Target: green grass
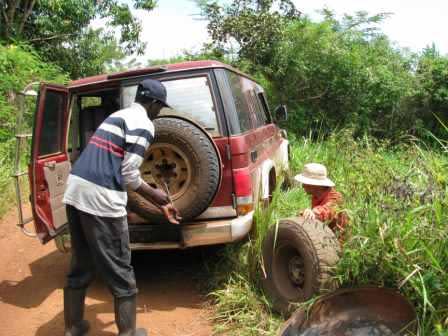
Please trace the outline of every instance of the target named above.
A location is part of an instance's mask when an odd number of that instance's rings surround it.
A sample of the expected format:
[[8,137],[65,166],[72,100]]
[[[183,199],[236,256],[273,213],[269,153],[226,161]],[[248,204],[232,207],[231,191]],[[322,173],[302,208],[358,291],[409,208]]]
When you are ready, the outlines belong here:
[[[15,150],[16,142],[13,136],[10,140],[0,143],[0,189],[2,193],[0,199],[0,219],[9,210],[16,206],[16,192],[12,176],[14,168]],[[23,145],[23,146],[19,171],[27,171],[27,165],[29,161],[29,154],[30,140],[28,143]],[[22,197],[24,203],[28,202],[29,190],[28,176],[26,175],[20,178]]]
[[[342,287],[352,287],[364,285],[386,286],[398,289],[411,300],[417,309],[422,335],[446,335],[448,331],[448,247],[448,198],[447,193],[448,171],[448,159],[443,151],[425,149],[421,144],[409,142],[392,149],[387,144],[366,138],[354,141],[349,131],[342,131],[326,140],[311,141],[307,139],[293,140],[291,167],[291,174],[298,173],[306,162],[319,162],[327,165],[330,175],[345,198],[345,206],[351,217],[349,238],[344,247],[342,258],[339,264],[336,277]],[[268,226],[275,225],[278,218],[294,215],[299,209],[309,206],[309,199],[299,187],[293,187],[286,192],[278,191],[271,207],[266,212],[257,212],[258,229],[248,242],[226,248],[219,266],[212,271],[213,287],[211,294],[216,304],[217,332],[226,330],[228,335],[275,335],[282,320],[270,310],[269,303],[259,288],[260,245]]]
[[13,168],[13,148],[15,139],[12,139],[11,141],[0,143],[0,189],[2,193],[2,197],[0,199],[0,218],[11,208],[11,204],[14,204],[15,200],[15,193],[11,176]]

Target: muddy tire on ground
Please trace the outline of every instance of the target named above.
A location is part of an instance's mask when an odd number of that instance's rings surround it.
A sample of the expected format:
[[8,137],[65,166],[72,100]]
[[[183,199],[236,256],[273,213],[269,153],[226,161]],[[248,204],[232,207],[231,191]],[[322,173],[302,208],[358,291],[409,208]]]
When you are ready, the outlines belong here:
[[[198,216],[208,208],[217,191],[221,176],[221,168],[218,153],[212,141],[204,131],[192,123],[182,119],[167,117],[155,119],[155,142],[150,146],[145,154],[144,160],[140,169],[142,177],[147,183],[154,187],[160,187],[163,182],[167,184],[173,201],[184,221],[190,220]],[[128,192],[128,208],[150,223],[164,222],[163,216],[155,214],[156,210],[152,205],[135,192]]]
[[265,293],[272,302],[274,310],[286,316],[294,310],[294,303],[304,302],[316,294],[328,290],[334,290],[337,284],[331,279],[333,270],[339,259],[340,245],[335,235],[327,225],[318,221],[310,221],[304,222],[303,218],[287,218],[280,221],[278,227],[271,228],[263,242],[262,250],[263,256],[265,275],[262,280],[263,289]]

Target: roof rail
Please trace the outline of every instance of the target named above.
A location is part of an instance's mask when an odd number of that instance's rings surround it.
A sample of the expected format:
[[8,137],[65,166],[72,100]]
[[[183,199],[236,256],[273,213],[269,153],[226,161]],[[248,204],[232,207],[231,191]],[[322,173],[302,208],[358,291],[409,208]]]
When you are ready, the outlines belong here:
[[151,67],[138,69],[127,71],[120,72],[108,75],[107,78],[110,79],[117,79],[135,76],[150,74],[161,72],[163,72],[167,70],[167,68],[162,66],[159,66],[155,67]]

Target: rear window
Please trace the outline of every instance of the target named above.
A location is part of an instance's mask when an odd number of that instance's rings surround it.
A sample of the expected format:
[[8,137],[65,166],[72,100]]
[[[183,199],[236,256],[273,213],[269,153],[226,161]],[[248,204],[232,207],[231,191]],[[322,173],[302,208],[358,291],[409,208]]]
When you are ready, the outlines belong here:
[[[178,79],[164,80],[163,83],[167,90],[167,100],[172,109],[168,108],[163,108],[160,115],[178,115],[193,120],[199,124],[213,136],[220,136],[217,120],[216,110],[209,82],[208,77],[204,76],[196,77]],[[122,99],[123,107],[129,107],[134,101],[137,88],[137,84],[123,87]]]

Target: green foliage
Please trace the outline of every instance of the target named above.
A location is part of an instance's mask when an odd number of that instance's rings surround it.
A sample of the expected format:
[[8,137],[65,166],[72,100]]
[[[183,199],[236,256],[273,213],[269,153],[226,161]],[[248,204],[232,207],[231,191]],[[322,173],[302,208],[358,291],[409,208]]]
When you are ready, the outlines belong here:
[[[418,94],[416,96],[416,100],[419,112],[419,116],[426,128],[439,137],[445,137],[446,131],[441,125],[439,121],[447,125],[448,119],[448,57],[444,57],[439,54],[435,46],[433,46],[424,50],[419,60],[416,73],[419,86]],[[435,114],[438,118],[433,118]]]
[[354,28],[358,23],[348,24],[350,31],[343,28],[339,31],[335,29],[333,21],[327,21],[317,24],[304,20],[298,24],[290,26],[284,34],[288,37],[278,45],[278,53],[271,62],[271,66],[264,71],[273,84],[277,99],[287,102],[291,108],[296,127],[306,129],[321,124],[324,130],[331,130],[339,126],[351,126],[358,133],[368,132],[375,135],[392,137],[412,127],[413,118],[407,118],[408,123],[403,123],[404,112],[400,108],[400,102],[412,95],[413,77],[409,70],[411,60],[403,57],[399,52],[392,49],[389,42],[385,36],[372,36],[369,41],[364,34]]
[[[12,180],[11,176],[13,164],[13,151],[15,143],[14,135],[15,131],[16,115],[18,110],[18,105],[17,92],[21,92],[28,83],[39,81],[48,81],[60,83],[67,83],[68,77],[56,66],[43,62],[39,56],[32,48],[25,45],[9,45],[7,46],[0,44],[0,76],[2,79],[0,82],[0,124],[2,125],[0,129],[0,190],[2,190],[3,195],[0,201],[0,216],[11,206],[12,194]],[[32,126],[35,99],[26,103],[27,110],[24,127],[28,132]]]
[[[141,24],[136,17],[132,15],[129,3],[133,3],[134,8],[148,11],[153,9],[157,3],[153,0],[120,1],[116,0],[92,1],[88,0],[42,0],[38,1],[30,0],[23,1],[15,0],[7,0],[0,16],[0,38],[9,43],[16,41],[24,41],[32,45],[45,59],[58,65],[73,78],[96,74],[103,71],[105,62],[128,55],[134,52],[141,53],[146,45],[140,40]],[[107,22],[106,29],[94,29],[89,26],[95,18]],[[115,38],[117,28],[119,32],[119,39]]]
[[305,16],[300,16],[292,3],[285,1],[233,0],[223,5],[215,1],[200,1],[204,16],[209,19],[208,29],[213,40],[209,48],[218,50],[234,64],[266,83],[274,103],[287,103],[291,118],[285,126],[295,133],[303,135],[310,129],[318,128],[328,134],[336,128],[351,127],[359,137],[366,133],[381,138],[387,137],[396,141],[403,135],[411,134],[423,136],[425,127],[442,138],[446,136],[433,114],[445,119],[448,114],[447,98],[448,88],[448,58],[439,56],[434,48],[426,51],[420,56],[395,47],[378,28],[378,24],[387,18],[387,12],[371,16],[364,12],[358,12],[338,20],[330,10],[322,10],[323,18],[319,23]]
[[0,83],[0,123],[2,126],[0,130],[0,142],[4,142],[10,139],[13,135],[15,124],[15,119],[17,108],[17,101],[16,93],[21,91],[25,86],[31,82],[40,81],[49,81],[61,83],[65,83],[68,79],[57,66],[43,62],[33,49],[24,45],[12,45],[6,46],[0,44],[0,75],[2,79]]
[[287,23],[296,21],[300,15],[293,2],[289,0],[271,0],[265,1],[235,0],[227,6],[221,6],[215,1],[199,1],[199,5],[203,12],[203,15],[209,19],[208,30],[213,41],[215,49],[222,50],[228,54],[234,53],[232,42],[237,42],[237,47],[236,52],[239,58],[247,59],[256,64],[267,64],[275,51],[274,47],[277,41],[282,35],[282,29]]
[[[448,279],[445,274],[448,267],[448,200],[447,196],[448,177],[447,173],[448,161],[446,155],[440,152],[426,150],[413,143],[404,144],[394,149],[389,144],[367,137],[354,141],[351,131],[340,131],[325,140],[311,141],[319,135],[293,140],[291,164],[292,175],[298,173],[306,162],[321,162],[328,166],[330,176],[336,183],[337,189],[343,193],[347,210],[350,215],[350,228],[336,276],[342,287],[353,287],[365,285],[385,286],[399,289],[417,308],[422,335],[442,335],[448,331],[447,313],[448,309]],[[219,285],[214,293],[218,309],[218,322],[229,330],[231,335],[275,335],[279,320],[275,315],[271,315],[269,305],[261,292],[257,281],[253,281],[251,276],[252,268],[250,261],[264,236],[260,233],[239,248],[231,247],[224,251],[225,260],[220,263]],[[267,213],[257,216],[258,224],[266,225],[263,220],[274,226],[278,218],[295,215],[298,210],[309,206],[310,199],[297,185],[286,192],[278,192]],[[227,277],[223,276],[222,265],[225,265]]]
[[69,73],[71,78],[79,78],[99,74],[104,72],[107,64],[114,60],[123,58],[124,55],[116,41],[115,37],[111,34],[107,34],[101,29],[96,30],[89,28],[78,38],[70,42],[65,48],[61,48],[45,51],[45,57],[52,62],[56,64]]
[[227,63],[231,63],[231,60],[224,55],[220,50],[216,49],[209,49],[205,46],[200,52],[194,53],[188,51],[184,51],[183,54],[178,56],[167,59],[152,59],[148,61],[148,66],[153,66],[166,64],[170,64],[189,61],[211,60],[216,60]]
[[11,209],[11,203],[13,199],[14,193],[11,175],[12,173],[13,151],[15,139],[11,139],[5,142],[0,142],[0,190],[2,190],[2,197],[0,200],[0,218],[5,214],[7,210]]

